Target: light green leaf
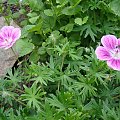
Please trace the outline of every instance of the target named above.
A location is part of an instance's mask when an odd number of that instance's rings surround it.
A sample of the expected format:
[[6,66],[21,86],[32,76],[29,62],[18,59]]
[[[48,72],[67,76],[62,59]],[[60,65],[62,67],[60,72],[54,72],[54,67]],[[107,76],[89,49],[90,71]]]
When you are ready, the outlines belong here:
[[83,18],[83,24],[85,24],[88,20],[88,16],[87,16]]
[[76,18],[74,22],[79,25],[82,25],[83,23],[82,18]]
[[81,25],[85,24],[87,22],[88,18],[88,16],[87,16],[83,18],[83,21],[82,18],[76,18],[74,21],[76,24]]
[[45,15],[49,16],[53,16],[53,11],[51,9],[47,9],[45,10],[44,11]]

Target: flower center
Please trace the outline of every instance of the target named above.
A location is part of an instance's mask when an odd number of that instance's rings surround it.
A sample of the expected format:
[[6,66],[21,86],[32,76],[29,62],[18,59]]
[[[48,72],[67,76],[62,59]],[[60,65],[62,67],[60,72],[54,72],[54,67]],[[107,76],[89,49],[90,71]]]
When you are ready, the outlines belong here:
[[120,59],[120,46],[117,46],[116,48],[110,51],[110,55],[115,59]]

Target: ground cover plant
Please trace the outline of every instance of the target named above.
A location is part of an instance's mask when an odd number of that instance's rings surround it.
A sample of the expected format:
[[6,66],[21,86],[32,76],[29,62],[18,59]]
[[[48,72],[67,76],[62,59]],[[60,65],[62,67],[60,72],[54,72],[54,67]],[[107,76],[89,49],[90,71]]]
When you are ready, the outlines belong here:
[[[0,0],[0,15],[5,17],[8,27],[12,18],[21,28],[21,36],[16,42],[12,50],[19,52],[18,59],[13,68],[8,71],[5,77],[0,79],[0,120],[120,120],[120,73],[119,64],[109,67],[106,63],[110,59],[106,59],[98,54],[102,52],[95,52],[100,46],[104,49],[104,44],[101,45],[101,38],[106,35],[114,35],[114,39],[120,38],[120,0],[19,0],[9,0],[6,2],[2,3],[2,0]],[[112,58],[119,61],[119,44],[115,43],[111,44],[116,48],[112,49]],[[110,50],[107,50],[107,55]]]

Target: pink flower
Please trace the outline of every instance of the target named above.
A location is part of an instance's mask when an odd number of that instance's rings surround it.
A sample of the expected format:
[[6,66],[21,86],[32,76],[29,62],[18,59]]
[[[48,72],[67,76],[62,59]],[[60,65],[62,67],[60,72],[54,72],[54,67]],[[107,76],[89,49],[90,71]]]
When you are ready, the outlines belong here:
[[101,42],[103,46],[98,46],[95,51],[96,54],[98,59],[101,60],[107,61],[107,65],[111,68],[115,70],[116,70],[120,71],[120,39],[118,39],[113,35],[106,35],[101,38]]
[[12,26],[4,26],[0,31],[0,48],[8,49],[8,48],[12,47],[15,42],[19,39],[21,35],[21,32],[20,28],[15,28]]

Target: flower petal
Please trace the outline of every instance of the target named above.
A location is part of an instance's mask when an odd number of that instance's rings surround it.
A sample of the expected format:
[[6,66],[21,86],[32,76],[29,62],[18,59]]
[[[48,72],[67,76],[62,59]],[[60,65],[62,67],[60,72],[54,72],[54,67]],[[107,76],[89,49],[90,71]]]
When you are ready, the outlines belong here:
[[1,29],[0,34],[0,48],[2,48],[7,49],[13,46],[13,45],[16,41],[17,40],[19,39],[21,35],[21,31],[20,28],[15,28],[12,26],[5,26]]
[[98,59],[103,60],[110,60],[111,58],[110,54],[104,47],[100,46],[98,46],[95,51],[95,55],[96,54]]
[[12,26],[3,26],[1,29],[1,31],[5,31],[10,29],[13,30],[15,28]]
[[21,31],[20,28],[14,28],[14,30],[12,32],[12,36],[11,36],[13,41],[15,41],[19,39],[21,35]]
[[12,41],[12,42],[6,45],[5,49],[8,49],[13,46],[16,41]]
[[120,38],[118,38],[118,45],[120,48]]
[[0,42],[4,42],[4,39],[2,34],[0,32]]
[[105,48],[111,50],[109,49],[113,49],[117,46],[115,45],[118,45],[118,41],[116,37],[113,35],[106,35],[101,38],[101,42],[102,44]]
[[3,35],[3,36],[5,39],[9,39],[11,37],[12,33],[12,32],[14,29],[14,27],[12,26],[5,26],[3,27],[2,27],[1,31]]
[[119,60],[117,59],[110,59],[112,60],[108,60],[107,63],[108,66],[113,69],[116,70],[120,71],[120,58]]

